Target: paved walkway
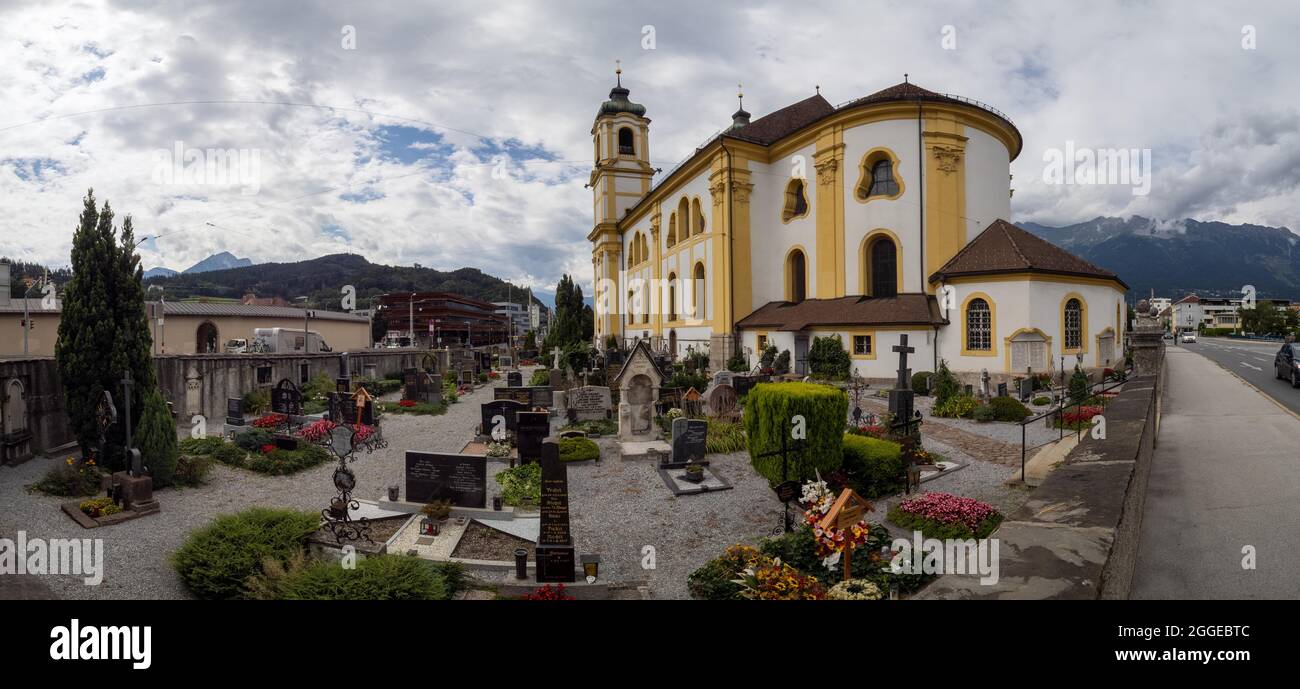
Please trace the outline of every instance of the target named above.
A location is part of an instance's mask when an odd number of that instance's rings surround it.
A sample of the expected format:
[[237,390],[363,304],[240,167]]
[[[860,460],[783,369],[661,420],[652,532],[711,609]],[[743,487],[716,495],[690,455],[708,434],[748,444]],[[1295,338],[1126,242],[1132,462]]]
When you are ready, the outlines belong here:
[[[1132,598],[1157,599],[1300,598],[1300,441],[1300,419],[1213,362],[1189,350],[1171,347],[1166,350],[1167,373],[1162,423],[1148,485]],[[1244,547],[1254,547],[1257,569],[1242,569]]]

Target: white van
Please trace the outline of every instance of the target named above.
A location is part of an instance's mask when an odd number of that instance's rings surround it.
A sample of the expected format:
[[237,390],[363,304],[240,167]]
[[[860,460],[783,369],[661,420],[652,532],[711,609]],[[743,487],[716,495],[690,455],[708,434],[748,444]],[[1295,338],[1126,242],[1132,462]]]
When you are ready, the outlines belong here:
[[255,346],[260,352],[275,353],[282,353],[303,352],[307,353],[328,352],[333,351],[317,331],[306,331],[306,337],[302,329],[276,328],[255,328],[254,333]]

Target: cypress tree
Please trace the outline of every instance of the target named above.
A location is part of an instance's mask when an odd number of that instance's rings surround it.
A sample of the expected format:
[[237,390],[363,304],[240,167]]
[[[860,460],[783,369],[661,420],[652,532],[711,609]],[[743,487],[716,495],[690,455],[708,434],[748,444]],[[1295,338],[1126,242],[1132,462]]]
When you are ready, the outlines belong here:
[[138,433],[133,439],[141,452],[142,460],[153,480],[155,488],[167,486],[172,484],[178,457],[178,443],[175,423],[158,388],[153,386],[145,394],[139,420]]

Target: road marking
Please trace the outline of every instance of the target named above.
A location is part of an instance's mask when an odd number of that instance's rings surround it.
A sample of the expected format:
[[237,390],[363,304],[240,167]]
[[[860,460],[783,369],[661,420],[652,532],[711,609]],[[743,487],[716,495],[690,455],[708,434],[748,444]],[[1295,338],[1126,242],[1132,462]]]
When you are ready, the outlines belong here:
[[1263,369],[1259,367],[1243,362],[1238,362],[1243,366],[1244,366],[1248,367],[1257,371],[1261,371],[1261,373]]

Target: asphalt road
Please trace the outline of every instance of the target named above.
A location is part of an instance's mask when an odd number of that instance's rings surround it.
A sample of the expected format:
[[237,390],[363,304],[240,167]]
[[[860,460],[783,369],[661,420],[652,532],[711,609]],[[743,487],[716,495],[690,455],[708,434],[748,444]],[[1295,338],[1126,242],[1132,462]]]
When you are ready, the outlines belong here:
[[1300,389],[1293,389],[1287,381],[1275,379],[1273,359],[1282,344],[1272,342],[1260,343],[1222,338],[1198,338],[1198,343],[1180,344],[1175,346],[1201,355],[1221,365],[1247,381],[1268,396],[1300,415]]
[[1159,441],[1152,460],[1131,599],[1300,599],[1300,492],[1300,419],[1290,411],[1300,400],[1300,390],[1274,378],[1270,362],[1277,346],[1207,339],[1195,344],[1169,346],[1166,356],[1166,376]]

